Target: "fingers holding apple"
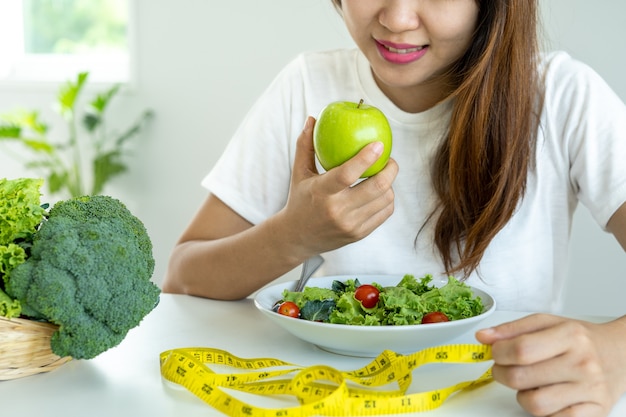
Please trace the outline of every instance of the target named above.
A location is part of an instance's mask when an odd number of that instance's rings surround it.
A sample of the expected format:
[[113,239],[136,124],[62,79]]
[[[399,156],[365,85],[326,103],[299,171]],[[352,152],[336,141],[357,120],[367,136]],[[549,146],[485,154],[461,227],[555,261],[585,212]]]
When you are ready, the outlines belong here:
[[378,160],[384,151],[379,140],[364,145],[363,149],[357,150],[358,156],[329,175],[319,175],[316,165],[313,132],[318,122],[312,117],[308,117],[304,127],[297,140],[294,164],[287,202],[279,217],[286,230],[298,232],[295,241],[291,246],[295,251],[299,247],[305,257],[311,254],[335,249],[361,239],[369,234],[387,219],[393,212],[394,202],[392,184],[398,171],[396,162],[388,158],[386,165],[378,175],[355,186],[355,182],[364,171]]
[[366,104],[362,100],[358,103],[343,101],[333,102],[326,106],[320,113],[314,127],[313,135],[315,155],[324,169],[329,170],[344,163],[355,156],[367,145],[374,142],[380,142],[383,146],[382,152],[379,158],[360,175],[361,178],[366,178],[374,175],[382,170],[389,160],[392,148],[392,132],[386,116],[376,107]]

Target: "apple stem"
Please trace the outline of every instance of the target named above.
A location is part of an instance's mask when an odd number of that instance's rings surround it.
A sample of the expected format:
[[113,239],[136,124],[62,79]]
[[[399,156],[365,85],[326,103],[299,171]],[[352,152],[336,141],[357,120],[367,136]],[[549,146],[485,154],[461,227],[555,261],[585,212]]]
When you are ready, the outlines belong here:
[[364,102],[363,98],[362,100],[361,98],[357,106],[357,109],[359,109]]

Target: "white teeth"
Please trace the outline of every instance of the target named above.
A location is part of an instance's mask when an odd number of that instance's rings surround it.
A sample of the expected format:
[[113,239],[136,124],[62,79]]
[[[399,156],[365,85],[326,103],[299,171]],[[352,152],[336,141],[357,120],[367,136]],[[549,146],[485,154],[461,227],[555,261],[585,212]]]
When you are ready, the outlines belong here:
[[384,47],[390,51],[390,52],[402,54],[410,53],[418,51],[423,49],[423,47],[419,47],[404,49],[399,49],[387,46]]

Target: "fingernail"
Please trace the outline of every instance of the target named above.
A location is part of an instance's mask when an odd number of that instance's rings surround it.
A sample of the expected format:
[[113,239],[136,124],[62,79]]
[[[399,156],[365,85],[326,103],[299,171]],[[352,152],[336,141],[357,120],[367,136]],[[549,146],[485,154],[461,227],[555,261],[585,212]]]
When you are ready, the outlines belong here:
[[372,150],[375,154],[380,155],[382,155],[384,149],[384,145],[382,142],[376,141],[378,142],[373,142]]
[[309,115],[307,118],[306,116],[305,123],[303,129],[304,131],[308,131],[310,128],[312,121],[311,117]]

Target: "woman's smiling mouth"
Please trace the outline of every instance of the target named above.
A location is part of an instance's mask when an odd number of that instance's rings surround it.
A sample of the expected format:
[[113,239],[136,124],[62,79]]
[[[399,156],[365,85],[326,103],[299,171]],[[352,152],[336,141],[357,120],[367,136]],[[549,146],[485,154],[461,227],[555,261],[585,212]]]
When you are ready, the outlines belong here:
[[424,56],[428,49],[428,45],[421,45],[421,46],[406,44],[398,44],[386,41],[376,40],[376,46],[382,58],[391,63],[398,64],[407,64],[415,61]]

